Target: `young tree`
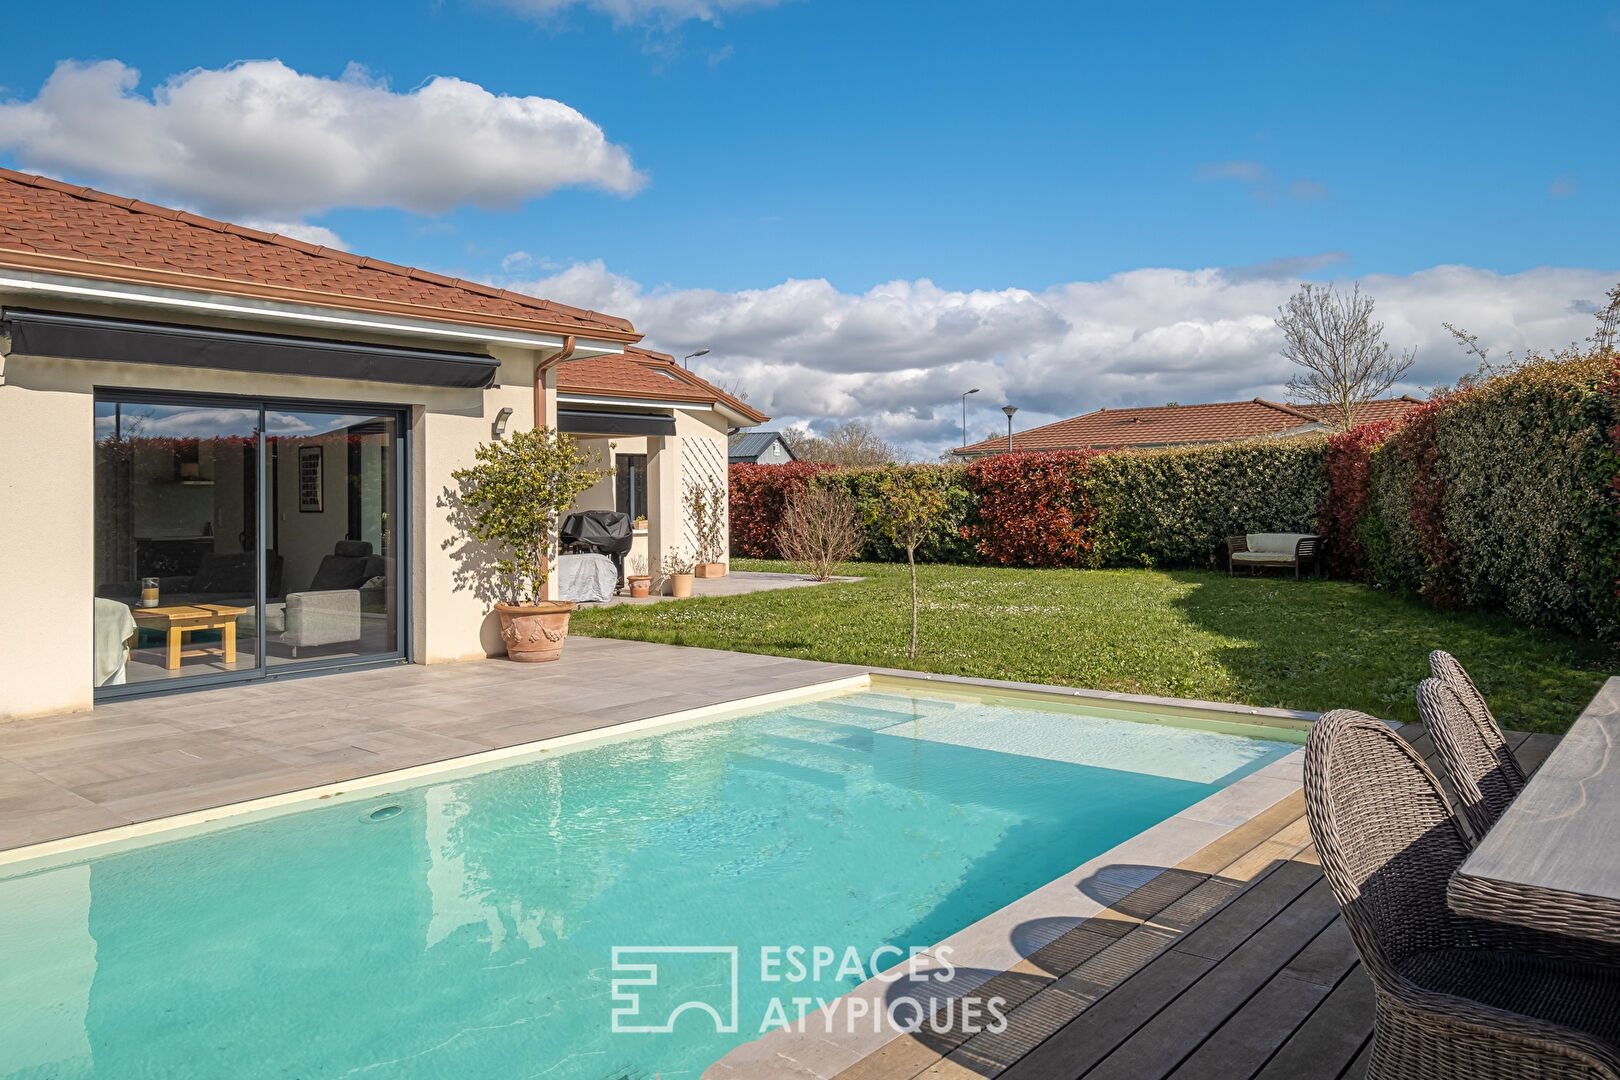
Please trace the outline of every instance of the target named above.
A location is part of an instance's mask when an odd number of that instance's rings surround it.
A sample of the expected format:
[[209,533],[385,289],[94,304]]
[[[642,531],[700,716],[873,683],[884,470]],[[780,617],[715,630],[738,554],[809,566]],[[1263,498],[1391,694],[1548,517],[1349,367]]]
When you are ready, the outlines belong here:
[[783,434],[798,460],[824,462],[844,467],[866,467],[892,464],[899,459],[899,452],[879,436],[870,426],[859,420],[851,420],[833,429],[824,436],[816,436],[807,431],[790,429]]
[[1596,312],[1598,327],[1589,339],[1598,355],[1604,355],[1620,347],[1620,284],[1616,284],[1605,296],[1606,304]]
[[1415,362],[1415,350],[1394,351],[1383,339],[1384,324],[1373,318],[1374,300],[1354,287],[1349,295],[1341,294],[1332,287],[1305,283],[1280,309],[1276,324],[1284,335],[1283,355],[1300,369],[1288,384],[1289,392],[1307,402],[1328,406],[1341,431],[1353,427],[1360,406],[1389,390]]
[[838,564],[854,558],[862,547],[864,539],[858,523],[854,501],[842,487],[811,484],[789,504],[776,533],[777,546],[783,557],[819,581],[828,580]]
[[918,646],[918,597],[915,552],[932,524],[947,509],[947,496],[944,486],[934,471],[922,468],[902,469],[890,467],[878,481],[876,498],[869,508],[869,523],[879,529],[894,543],[906,549],[910,574],[911,608],[911,632],[908,656],[915,658]]

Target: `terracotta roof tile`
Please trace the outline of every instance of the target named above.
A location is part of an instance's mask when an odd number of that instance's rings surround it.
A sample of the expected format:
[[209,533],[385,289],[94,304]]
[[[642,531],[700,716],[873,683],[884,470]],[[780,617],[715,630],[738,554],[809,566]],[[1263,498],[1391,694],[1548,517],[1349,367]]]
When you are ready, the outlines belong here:
[[[1013,434],[1013,446],[1016,451],[1163,446],[1218,442],[1273,435],[1325,422],[1330,410],[1322,406],[1279,403],[1257,398],[1248,401],[1101,410]],[[1422,402],[1410,397],[1368,402],[1357,415],[1360,423],[1394,419]],[[1005,451],[1006,439],[1001,436],[960,448],[957,452],[970,455]]]
[[618,335],[635,334],[627,320],[357,255],[47,178],[0,168],[0,262],[22,263],[17,255],[26,254],[72,260],[62,271],[92,278],[117,278],[121,268],[177,275],[176,285],[227,292],[231,283],[318,293],[308,300],[343,307],[345,300],[389,302],[440,310],[447,320],[460,313]]
[[567,361],[558,367],[558,388],[560,392],[595,395],[613,398],[640,398],[709,404],[723,404],[756,424],[768,421],[769,417],[696,375],[680,367],[671,356],[638,347],[628,347],[623,354],[612,354]]

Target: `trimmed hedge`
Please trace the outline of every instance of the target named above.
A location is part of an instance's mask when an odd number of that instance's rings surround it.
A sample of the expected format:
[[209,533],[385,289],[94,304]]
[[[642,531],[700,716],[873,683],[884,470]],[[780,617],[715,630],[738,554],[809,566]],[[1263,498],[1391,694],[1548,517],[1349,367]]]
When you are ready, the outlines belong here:
[[1328,489],[1323,467],[1327,441],[1319,436],[1107,453],[1092,462],[1089,486],[1097,509],[1095,566],[1225,567],[1226,537],[1253,532],[1316,532],[1320,508]]
[[[1397,423],[1368,425],[1331,437],[1283,438],[1145,451],[1026,453],[991,456],[970,464],[888,467],[937,473],[948,491],[948,507],[918,551],[919,561],[1050,567],[1224,567],[1226,536],[1261,531],[1320,532],[1330,573],[1421,595],[1434,604],[1504,611],[1528,623],[1613,637],[1620,626],[1620,360],[1572,353],[1529,361],[1514,370],[1427,402]],[[850,493],[864,522],[884,469],[837,469],[799,464],[732,467],[733,549],[743,554],[774,555],[774,529],[788,497],[809,482],[841,485]],[[905,554],[871,529],[861,558],[891,562]]]
[[1612,362],[1573,353],[1551,358],[1536,358],[1516,370],[1425,405],[1371,451],[1366,504],[1355,533],[1366,552],[1366,578],[1377,585],[1415,591],[1438,605],[1501,610],[1529,623],[1610,635],[1619,627],[1615,571],[1620,562],[1620,516],[1617,511],[1616,389]]

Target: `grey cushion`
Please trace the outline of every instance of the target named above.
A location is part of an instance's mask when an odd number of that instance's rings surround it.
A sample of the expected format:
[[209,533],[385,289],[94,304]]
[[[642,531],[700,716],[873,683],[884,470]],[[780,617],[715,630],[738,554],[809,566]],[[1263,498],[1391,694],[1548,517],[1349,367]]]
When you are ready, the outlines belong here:
[[373,548],[370,542],[364,541],[342,540],[336,543],[334,547],[334,554],[342,557],[353,558],[369,556],[373,554]]
[[1292,551],[1286,552],[1248,551],[1246,552],[1236,552],[1231,555],[1231,560],[1235,563],[1274,564],[1290,564],[1294,562],[1295,557]]
[[334,554],[323,559],[310,585],[310,591],[324,591],[340,589],[358,589],[369,577],[376,576],[371,571],[372,556],[347,557]]
[[1286,533],[1255,533],[1246,535],[1246,544],[1251,552],[1268,552],[1285,553],[1292,557],[1299,542],[1312,534]]

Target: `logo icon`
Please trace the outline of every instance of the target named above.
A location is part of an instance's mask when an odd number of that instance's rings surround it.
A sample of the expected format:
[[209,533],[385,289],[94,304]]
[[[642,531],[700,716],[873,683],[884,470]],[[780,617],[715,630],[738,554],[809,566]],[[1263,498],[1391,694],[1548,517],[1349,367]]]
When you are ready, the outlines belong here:
[[648,1034],[671,1033],[679,1016],[691,1009],[706,1013],[714,1020],[716,1033],[738,1032],[738,948],[734,946],[615,946],[612,951],[612,970],[618,975],[611,982],[613,1033]]

